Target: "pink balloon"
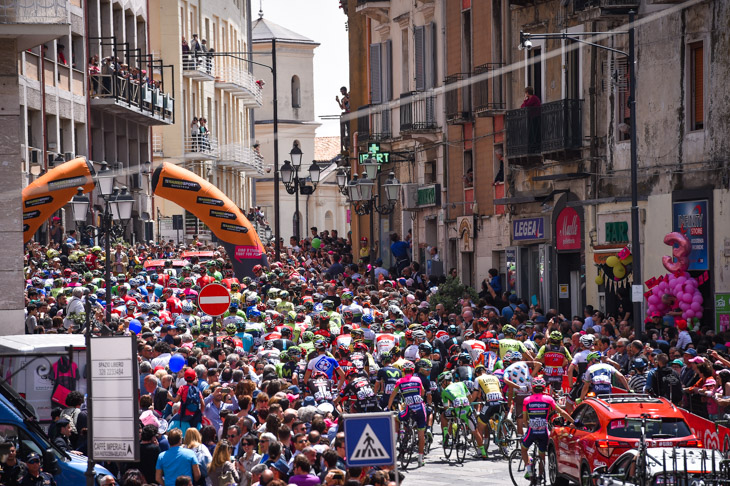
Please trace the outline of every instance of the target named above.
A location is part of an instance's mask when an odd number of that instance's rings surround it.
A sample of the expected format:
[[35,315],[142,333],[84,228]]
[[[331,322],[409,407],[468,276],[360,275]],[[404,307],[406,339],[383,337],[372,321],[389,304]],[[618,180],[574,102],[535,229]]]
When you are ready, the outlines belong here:
[[660,298],[656,295],[651,295],[648,299],[648,301],[650,305],[654,305],[658,303],[660,300]]
[[687,278],[685,276],[681,276],[676,279],[679,284],[682,285],[687,281]]
[[685,295],[681,290],[677,289],[674,293],[675,296],[679,302],[683,302],[684,300],[684,295]]
[[695,312],[693,310],[689,309],[690,310],[686,310],[683,314],[683,316],[685,319],[694,317],[695,316]]
[[702,319],[703,313],[704,312],[700,311],[695,313],[695,317],[699,319]]
[[695,302],[697,302],[701,304],[703,302],[703,298],[701,294],[699,293],[694,293],[692,297],[692,301]]
[[702,305],[699,303],[695,301],[691,303],[691,310],[695,312],[698,312],[702,310]]
[[679,308],[684,311],[690,308],[690,304],[688,304],[684,302],[680,302],[679,304]]
[[687,303],[691,303],[693,300],[693,296],[691,293],[687,292],[686,291],[683,295],[683,296],[682,300]]
[[[672,254],[676,261],[674,261],[672,257],[666,256],[662,257],[662,261],[665,268],[670,272],[675,273],[680,272],[685,273],[689,265],[688,255],[691,253],[691,243],[687,237],[678,232],[673,232],[666,235],[663,241],[665,244],[673,247]],[[673,248],[676,243],[677,247]]]

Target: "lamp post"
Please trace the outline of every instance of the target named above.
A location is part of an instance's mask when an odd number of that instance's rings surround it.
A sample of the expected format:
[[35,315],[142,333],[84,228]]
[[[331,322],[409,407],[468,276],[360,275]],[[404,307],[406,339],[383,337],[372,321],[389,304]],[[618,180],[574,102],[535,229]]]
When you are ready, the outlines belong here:
[[374,192],[379,168],[379,163],[363,163],[364,170],[360,179],[355,175],[349,183],[345,185],[346,173],[342,179],[338,173],[338,186],[342,181],[341,191],[346,186],[350,200],[354,204],[356,213],[361,216],[369,215],[370,260],[371,268],[370,272],[371,283],[375,284],[373,233],[374,214],[387,215],[393,213],[398,198],[401,185],[395,176],[394,172],[390,172],[386,181],[382,186],[385,191],[386,203],[382,205],[377,204],[380,195]]
[[[85,228],[84,232],[94,239],[102,237],[105,239],[105,276],[106,298],[105,306],[106,324],[111,325],[111,251],[110,246],[111,238],[123,235],[124,227],[131,218],[134,200],[125,187],[121,189],[114,186],[114,172],[109,169],[107,162],[103,162],[96,178],[96,184],[104,203],[104,212],[101,216],[101,227],[89,226]],[[87,217],[91,201],[89,197],[83,194],[83,188],[79,187],[77,195],[72,198],[71,202],[74,218],[77,223],[85,222]],[[87,406],[89,418],[87,440],[90,450],[93,450],[93,406],[92,381],[90,377],[87,381]],[[85,337],[87,366],[91,365],[91,346],[92,328],[90,316],[91,308],[87,299],[86,310],[86,322]],[[94,482],[94,463],[90,456],[87,465],[86,478],[87,486],[92,486]],[[113,225],[114,220],[120,221],[123,225],[117,226]]]
[[[629,70],[629,98],[628,102],[630,110],[630,164],[631,186],[631,250],[633,258],[633,285],[642,285],[641,253],[639,233],[638,182],[638,167],[636,122],[635,33],[634,25],[635,11],[631,9],[628,13],[629,21],[629,31],[533,34],[520,31],[520,42],[518,46],[519,50],[532,48],[531,39],[562,39],[584,44],[612,52],[626,57]],[[585,37],[628,34],[628,52],[584,40],[579,37]],[[643,322],[641,318],[642,310],[642,301],[633,302],[633,314],[635,335],[640,336],[643,331]]]
[[295,223],[295,228],[294,235],[298,241],[300,236],[299,194],[305,195],[309,195],[313,194],[319,182],[321,169],[315,160],[313,161],[309,169],[309,176],[308,178],[312,185],[307,185],[307,178],[300,178],[299,173],[301,166],[303,154],[298,145],[294,144],[290,153],[291,161],[286,160],[280,170],[280,177],[285,186],[287,193],[291,195],[295,195],[295,213],[294,217]]

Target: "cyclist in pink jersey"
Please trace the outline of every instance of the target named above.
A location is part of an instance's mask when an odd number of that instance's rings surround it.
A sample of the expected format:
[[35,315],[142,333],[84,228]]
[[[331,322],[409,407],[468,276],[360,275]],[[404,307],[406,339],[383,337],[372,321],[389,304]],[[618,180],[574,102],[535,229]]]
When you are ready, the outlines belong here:
[[404,408],[398,415],[397,429],[399,430],[401,422],[408,419],[409,415],[413,417],[416,424],[418,436],[418,460],[419,466],[423,466],[423,458],[425,443],[425,430],[427,423],[427,414],[424,399],[425,390],[419,377],[414,375],[415,369],[415,365],[409,361],[405,361],[402,366],[404,376],[397,381],[391,394],[388,404],[388,410],[392,407],[397,395],[401,395]]

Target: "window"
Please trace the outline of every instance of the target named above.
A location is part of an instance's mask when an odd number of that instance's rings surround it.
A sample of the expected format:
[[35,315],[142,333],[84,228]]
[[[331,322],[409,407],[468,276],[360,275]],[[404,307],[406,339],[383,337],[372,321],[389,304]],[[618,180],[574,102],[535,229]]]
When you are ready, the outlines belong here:
[[692,130],[702,130],[704,127],[704,43],[699,41],[689,44],[689,67],[690,73],[688,78],[690,85],[689,95],[690,128]]
[[595,410],[590,406],[586,408],[586,409],[581,418],[581,425],[588,431],[593,432],[598,430],[600,426],[600,421]]
[[625,58],[615,60],[615,74],[613,75],[616,80],[616,86],[617,94],[616,99],[618,104],[617,109],[617,141],[623,141],[630,140],[630,110],[629,101],[631,80],[627,62]]
[[381,44],[371,44],[370,46],[370,100],[372,104],[380,104],[382,101],[382,83],[381,60]]
[[464,160],[463,158],[464,166],[464,187],[469,188],[473,187],[474,180],[473,167],[472,153],[470,150],[464,152]]
[[528,85],[534,87],[534,94],[543,102],[542,83],[542,54],[541,56],[542,48],[539,46],[535,46],[530,50],[526,50],[528,59],[527,79]]
[[401,69],[401,78],[402,82],[401,91],[402,93],[409,92],[410,88],[409,61],[409,40],[408,29],[403,29],[401,35],[401,58],[402,62]]
[[436,30],[435,23],[432,22],[424,26],[418,26],[414,28],[414,37],[416,90],[421,91],[433,88],[436,84],[436,68],[437,64],[436,57]]

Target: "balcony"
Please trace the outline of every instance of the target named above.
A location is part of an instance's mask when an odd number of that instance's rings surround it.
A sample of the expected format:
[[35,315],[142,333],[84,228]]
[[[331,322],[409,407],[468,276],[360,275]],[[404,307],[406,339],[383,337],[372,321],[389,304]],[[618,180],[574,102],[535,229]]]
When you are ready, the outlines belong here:
[[216,139],[212,137],[190,136],[186,136],[183,141],[184,149],[184,153],[183,157],[187,160],[191,161],[202,160],[214,160],[219,159],[220,155],[219,147]]
[[391,109],[383,105],[366,105],[357,110],[358,127],[357,132],[359,143],[380,142],[391,139],[392,135],[391,128]]
[[388,17],[390,5],[390,0],[357,0],[356,8],[356,12],[360,13],[380,23],[386,23],[389,19]]
[[182,56],[182,72],[184,77],[198,81],[215,81],[215,69],[216,61],[214,57],[208,57],[201,55],[188,54]]
[[256,178],[263,177],[264,173],[263,160],[263,156],[252,148],[246,147],[239,143],[231,143],[221,147],[220,152],[220,159],[218,165],[231,168],[245,171],[248,176]]
[[502,79],[501,75],[493,75],[494,71],[501,69],[504,65],[503,63],[488,63],[475,67],[474,76],[484,76],[484,78],[473,84],[474,96],[474,114],[478,116],[489,116],[495,114],[500,114],[504,111],[505,107],[502,94]]
[[90,88],[91,108],[102,109],[145,126],[168,125],[174,123],[174,100],[170,94],[164,93],[158,88],[151,88],[145,83],[140,83],[132,79],[115,74],[90,74]]
[[432,91],[424,92],[413,91],[401,94],[400,111],[400,134],[438,131],[436,116],[436,97]]
[[253,75],[244,69],[232,67],[221,67],[215,70],[215,87],[232,93],[234,97],[241,99],[245,106],[252,108],[261,107],[263,103],[263,98],[261,86],[257,84]]
[[637,10],[640,4],[640,0],[573,0],[574,12],[578,14],[581,19],[590,20],[608,16],[626,16],[630,10]]
[[582,147],[582,106],[583,100],[565,99],[554,102],[546,103],[539,107],[523,108],[506,111],[507,156],[512,159],[524,157],[544,157],[567,159],[575,155],[575,151],[579,151]]
[[68,34],[68,8],[66,0],[1,0],[0,5],[0,37],[17,39],[17,52],[21,52],[60,37]]
[[[471,84],[462,81],[466,80],[470,77],[470,73],[459,73],[448,76],[444,81],[445,87],[446,121],[450,124],[459,124],[466,123],[472,120],[471,99]],[[458,86],[450,86],[456,84]]]

